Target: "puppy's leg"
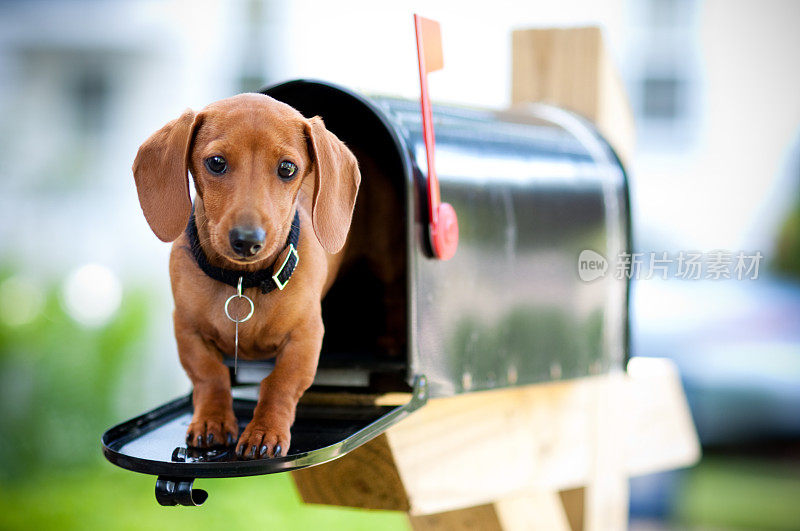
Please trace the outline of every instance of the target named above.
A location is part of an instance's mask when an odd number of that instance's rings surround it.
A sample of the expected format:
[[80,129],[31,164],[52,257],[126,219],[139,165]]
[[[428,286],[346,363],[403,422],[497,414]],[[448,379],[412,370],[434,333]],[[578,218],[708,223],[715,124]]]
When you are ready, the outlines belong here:
[[324,329],[321,317],[317,311],[317,315],[306,324],[293,330],[289,340],[278,355],[273,372],[261,382],[258,403],[254,411],[253,418],[241,435],[236,450],[238,456],[250,459],[271,456],[277,457],[287,455],[291,441],[290,428],[294,421],[297,403],[302,395],[313,382],[317,367]]
[[174,319],[176,336],[180,360],[193,385],[193,397],[194,413],[186,435],[187,444],[194,447],[209,447],[217,445],[232,445],[238,436],[238,425],[233,411],[229,369],[222,363],[221,356],[214,346],[209,344],[195,331],[182,323],[176,315]]

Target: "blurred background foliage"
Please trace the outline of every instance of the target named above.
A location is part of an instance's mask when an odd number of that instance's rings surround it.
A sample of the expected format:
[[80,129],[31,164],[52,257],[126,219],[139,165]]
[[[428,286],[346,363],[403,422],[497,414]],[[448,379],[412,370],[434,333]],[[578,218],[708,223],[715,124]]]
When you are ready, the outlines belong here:
[[[0,393],[0,459],[4,465],[0,472],[4,480],[19,480],[31,475],[84,466],[96,462],[99,436],[119,416],[114,399],[123,383],[136,373],[143,377],[141,366],[136,367],[139,354],[145,347],[148,301],[145,292],[131,289],[124,297],[119,310],[107,324],[96,328],[85,328],[65,312],[57,284],[43,287],[41,306],[28,322],[10,324],[8,320],[0,321],[0,373],[3,377]],[[10,287],[16,277],[7,273],[0,276],[3,297],[0,301],[4,315],[25,310],[26,298],[38,295],[23,291],[12,293]]]

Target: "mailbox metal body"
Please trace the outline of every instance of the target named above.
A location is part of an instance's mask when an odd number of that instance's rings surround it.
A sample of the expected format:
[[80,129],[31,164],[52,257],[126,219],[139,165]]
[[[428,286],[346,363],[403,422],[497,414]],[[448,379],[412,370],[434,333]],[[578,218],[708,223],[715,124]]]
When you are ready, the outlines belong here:
[[[401,353],[382,354],[371,331],[380,287],[368,270],[355,268],[347,279],[335,285],[322,305],[327,334],[313,391],[371,393],[409,390],[410,402],[394,409],[300,408],[288,457],[238,462],[233,455],[198,456],[172,455],[183,442],[181,430],[174,426],[192,412],[188,396],[109,430],[102,439],[106,458],[129,470],[162,475],[160,503],[192,504],[186,491],[194,477],[221,477],[279,472],[318,464],[342,455],[380,433],[430,398],[598,374],[622,367],[628,355],[628,271],[618,258],[630,252],[630,214],[626,174],[614,152],[588,122],[557,108],[536,105],[508,112],[433,106],[437,169],[443,199],[453,205],[459,218],[460,240],[456,255],[449,261],[434,260],[428,241],[425,152],[418,102],[386,97],[365,97],[347,89],[319,81],[297,80],[267,88],[263,92],[296,108],[307,117],[317,116],[359,156],[372,158],[363,168],[379,168],[381,177],[392,185],[401,215],[390,223],[401,224],[405,242],[394,257],[404,264],[403,331]],[[589,249],[605,260],[605,273],[590,281],[581,281],[579,255]],[[240,364],[236,382],[258,381],[271,369],[271,363]],[[315,437],[312,419],[337,418],[343,422],[332,437]],[[244,424],[253,401],[239,400],[237,413]],[[372,175],[362,171],[362,188]]]
[[[307,116],[321,115],[330,129],[348,144],[383,154],[382,169],[403,183],[407,238],[408,383],[417,375],[426,375],[432,397],[602,373],[622,364],[627,355],[627,273],[615,260],[630,249],[629,201],[625,172],[613,151],[588,122],[562,110],[541,105],[505,112],[434,106],[437,169],[443,198],[454,206],[459,218],[460,240],[456,257],[447,261],[433,260],[427,240],[425,159],[419,103],[413,101],[382,97],[366,98],[331,84],[299,80],[271,87],[266,93],[295,107]],[[604,277],[585,282],[580,279],[578,257],[583,250],[592,250],[606,258],[609,267]]]

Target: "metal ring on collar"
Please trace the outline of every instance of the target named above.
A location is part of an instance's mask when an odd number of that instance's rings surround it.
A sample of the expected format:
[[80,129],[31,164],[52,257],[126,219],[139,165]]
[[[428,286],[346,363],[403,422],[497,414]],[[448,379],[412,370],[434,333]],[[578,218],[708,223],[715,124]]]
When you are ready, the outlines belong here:
[[[238,293],[231,296],[227,299],[225,303],[224,308],[225,313],[229,320],[237,323],[241,323],[246,321],[250,319],[254,312],[254,304],[252,300],[248,297],[244,295]],[[239,320],[233,318],[229,312],[229,305],[231,301],[236,298],[242,298],[246,300],[250,305],[250,310],[248,314],[243,318]]]

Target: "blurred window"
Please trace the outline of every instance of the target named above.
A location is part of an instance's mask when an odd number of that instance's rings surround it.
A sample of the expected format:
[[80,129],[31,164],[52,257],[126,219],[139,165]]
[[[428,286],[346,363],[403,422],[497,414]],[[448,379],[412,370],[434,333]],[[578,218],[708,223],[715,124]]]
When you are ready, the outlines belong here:
[[77,74],[74,83],[72,97],[77,115],[77,124],[80,131],[87,136],[93,136],[102,132],[106,124],[110,91],[110,84],[107,69],[94,65],[83,64],[78,66]]
[[630,0],[631,37],[627,59],[627,84],[637,124],[639,147],[643,152],[662,153],[685,149],[692,144],[698,133],[701,122],[700,111],[703,87],[700,75],[700,60],[698,48],[699,14],[700,3],[695,0]]
[[658,76],[660,77],[645,77],[642,82],[642,110],[646,119],[673,120],[679,118],[683,115],[685,109],[683,105],[684,93],[683,95],[684,85],[682,81],[675,77]]

